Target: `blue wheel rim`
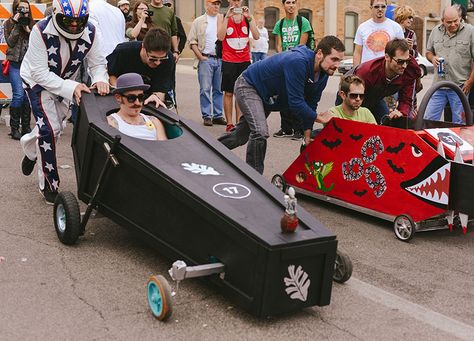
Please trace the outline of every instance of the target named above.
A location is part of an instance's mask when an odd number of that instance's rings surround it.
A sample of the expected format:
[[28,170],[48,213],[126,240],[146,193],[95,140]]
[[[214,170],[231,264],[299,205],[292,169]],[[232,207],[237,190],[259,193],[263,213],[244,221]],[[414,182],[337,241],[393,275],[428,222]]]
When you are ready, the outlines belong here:
[[163,308],[163,298],[160,289],[157,284],[153,281],[148,282],[148,294],[147,296],[149,305],[152,312],[155,316],[159,316],[162,314]]

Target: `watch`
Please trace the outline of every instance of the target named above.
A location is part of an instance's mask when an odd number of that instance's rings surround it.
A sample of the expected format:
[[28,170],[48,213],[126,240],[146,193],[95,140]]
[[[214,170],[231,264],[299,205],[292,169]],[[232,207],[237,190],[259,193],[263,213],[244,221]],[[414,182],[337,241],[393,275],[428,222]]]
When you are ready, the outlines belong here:
[[179,56],[181,54],[179,50],[176,50],[172,53],[177,53]]

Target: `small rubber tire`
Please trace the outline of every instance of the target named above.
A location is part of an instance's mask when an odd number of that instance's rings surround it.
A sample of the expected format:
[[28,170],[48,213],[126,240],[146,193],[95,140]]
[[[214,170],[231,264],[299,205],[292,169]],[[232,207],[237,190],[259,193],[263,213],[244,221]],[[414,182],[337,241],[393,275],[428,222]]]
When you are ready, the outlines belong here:
[[279,174],[275,174],[272,178],[271,183],[283,192],[285,193],[287,188],[287,184],[283,176]]
[[394,223],[394,231],[396,238],[404,242],[406,242],[410,241],[413,237],[416,231],[416,225],[411,217],[407,215],[400,215],[395,218]]
[[76,243],[81,231],[81,221],[79,205],[77,200],[74,194],[68,191],[59,192],[55,200],[54,207],[54,223],[57,236],[62,243],[66,245],[73,245]]
[[147,298],[149,307],[152,313],[155,318],[161,321],[165,321],[172,315],[173,309],[173,303],[172,299],[171,288],[167,280],[161,275],[152,275],[149,279],[147,283]]
[[350,279],[353,270],[353,266],[349,256],[345,253],[341,251],[337,251],[336,256],[336,258],[334,268],[333,280],[338,283],[343,283]]
[[422,72],[422,77],[423,77],[427,76],[428,72],[426,66],[422,65],[420,65],[420,68]]

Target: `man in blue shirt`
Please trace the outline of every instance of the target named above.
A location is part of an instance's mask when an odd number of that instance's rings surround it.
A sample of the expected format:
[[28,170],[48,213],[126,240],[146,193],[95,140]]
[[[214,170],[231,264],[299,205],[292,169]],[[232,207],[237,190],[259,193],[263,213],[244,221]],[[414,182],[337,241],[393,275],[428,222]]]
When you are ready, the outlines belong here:
[[266,118],[271,111],[290,110],[300,117],[303,122],[305,144],[309,144],[312,127],[317,116],[316,109],[322,93],[326,86],[329,76],[333,75],[343,58],[345,49],[343,44],[336,36],[326,36],[319,43],[314,52],[303,45],[281,54],[277,54],[258,63],[253,64],[237,79],[234,90],[235,97],[242,112],[242,117],[233,131],[218,138],[228,149],[233,149],[248,142],[246,157],[246,162],[263,175],[267,139],[269,135]]

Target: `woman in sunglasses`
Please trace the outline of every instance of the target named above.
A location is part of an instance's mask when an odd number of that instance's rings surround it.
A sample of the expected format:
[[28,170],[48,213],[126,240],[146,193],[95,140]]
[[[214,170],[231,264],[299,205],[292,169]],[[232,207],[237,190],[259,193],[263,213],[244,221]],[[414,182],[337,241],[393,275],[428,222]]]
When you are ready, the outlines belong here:
[[410,47],[410,55],[416,58],[418,54],[417,49],[417,41],[415,32],[411,28],[413,24],[415,13],[413,9],[410,6],[404,5],[396,8],[394,14],[394,19],[402,28],[404,32],[405,39],[406,39]]
[[133,9],[133,14],[132,21],[128,22],[126,26],[126,35],[130,40],[134,40],[143,41],[144,37],[150,28],[155,27],[149,15],[153,13],[149,13],[148,4],[144,1],[138,1],[135,5]]
[[120,104],[119,112],[110,114],[107,118],[108,123],[117,129],[122,133],[129,136],[141,139],[150,140],[167,140],[166,132],[162,123],[156,117],[144,115],[141,111],[145,97],[144,91],[150,89],[149,85],[144,84],[142,77],[136,73],[126,73],[117,78],[116,87],[113,92],[118,103]]

